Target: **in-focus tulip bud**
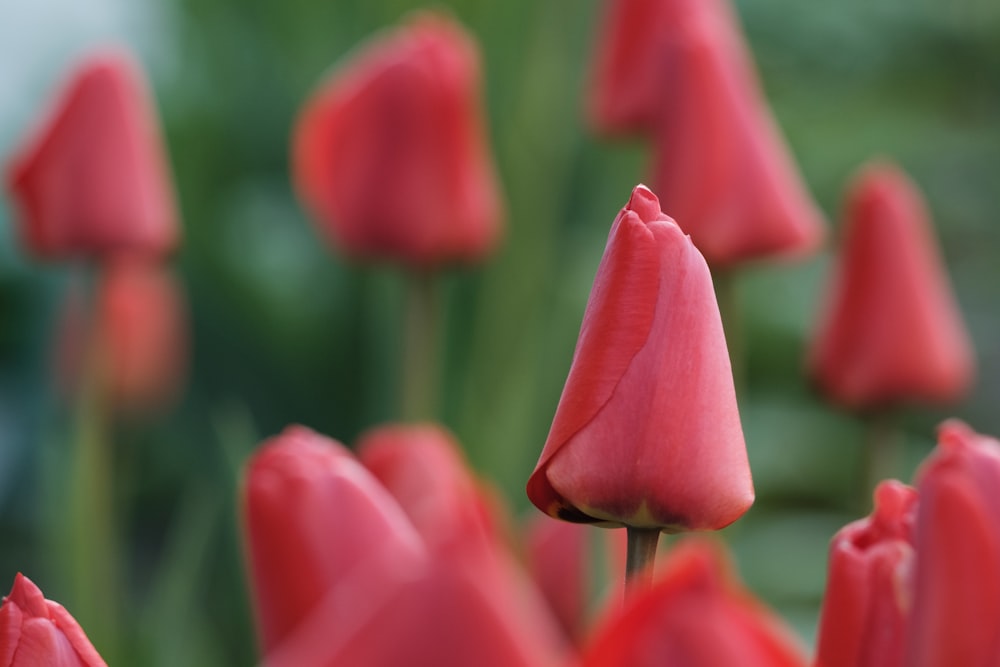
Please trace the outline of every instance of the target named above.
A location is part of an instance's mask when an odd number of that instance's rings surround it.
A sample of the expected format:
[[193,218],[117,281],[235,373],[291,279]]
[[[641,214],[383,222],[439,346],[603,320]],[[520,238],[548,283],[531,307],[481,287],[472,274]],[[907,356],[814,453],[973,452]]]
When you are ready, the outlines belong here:
[[399,29],[376,38],[335,69],[305,105],[294,131],[292,165],[296,190],[325,235],[335,245],[354,257],[395,260],[418,268],[453,261],[477,261],[494,248],[500,234],[500,203],[497,183],[487,143],[480,97],[480,66],[475,42],[458,24],[442,16],[426,13],[417,15]]
[[571,369],[545,446],[527,487],[528,496],[541,511],[569,521],[615,524],[672,531],[720,528],[736,520],[751,506],[754,496],[725,338],[707,264],[692,242],[669,217],[662,213],[656,195],[639,185],[614,222],[586,309]]
[[818,384],[831,399],[852,409],[874,409],[909,400],[936,403],[954,401],[967,392],[973,377],[973,351],[940,258],[922,198],[915,186],[896,166],[883,162],[867,165],[856,178],[847,196],[840,251],[824,313],[811,351],[810,370]]
[[875,492],[875,507],[871,516],[847,525],[834,536],[830,549],[829,572],[820,620],[815,667],[902,667],[905,648],[905,628],[911,607],[914,563],[914,525],[917,506],[917,491],[895,480],[881,482]]
[[159,255],[169,251],[177,244],[178,230],[173,190],[155,112],[140,69],[126,54],[106,51],[81,62],[45,120],[9,165],[8,188],[20,206],[20,233],[29,252],[42,259],[102,255],[123,250]]
[[246,466],[243,485],[243,518],[253,601],[261,647],[268,652],[289,638],[313,611],[325,604],[332,609],[328,621],[343,633],[353,624],[375,614],[397,594],[397,589],[425,563],[426,547],[396,502],[342,445],[303,427],[293,426],[263,445]]
[[582,667],[729,667],[805,667],[806,660],[802,649],[792,634],[777,617],[746,591],[735,578],[718,547],[705,540],[688,538],[674,547],[662,564],[660,572],[651,589],[637,594],[626,602],[626,606],[606,620],[596,631],[593,639],[581,662]]
[[97,652],[75,619],[58,603],[45,599],[40,589],[26,577],[17,573],[11,592],[4,598],[0,611],[0,665],[7,667],[106,667],[106,663]]
[[671,25],[671,38],[664,57],[670,74],[655,132],[651,185],[671,213],[714,269],[750,260],[778,256],[800,256],[815,250],[824,235],[824,222],[806,188],[766,104],[732,16],[720,2],[702,2]]
[[908,630],[907,667],[1000,666],[1000,553],[1000,441],[978,434],[961,422],[949,421],[940,426],[938,447],[919,468],[916,478],[920,499],[916,521],[917,560],[912,617]]

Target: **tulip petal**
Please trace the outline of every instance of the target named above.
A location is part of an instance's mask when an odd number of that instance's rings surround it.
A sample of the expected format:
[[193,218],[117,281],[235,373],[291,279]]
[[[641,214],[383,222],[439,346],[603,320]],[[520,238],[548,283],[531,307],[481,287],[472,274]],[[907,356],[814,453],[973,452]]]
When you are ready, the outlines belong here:
[[652,326],[659,288],[660,258],[651,232],[635,213],[625,212],[613,227],[587,306],[571,369],[551,429],[536,470],[528,482],[528,495],[536,505],[552,515],[567,519],[588,520],[578,511],[566,506],[549,484],[544,471],[552,458],[568,440],[594,418],[611,397],[618,383],[646,341]]

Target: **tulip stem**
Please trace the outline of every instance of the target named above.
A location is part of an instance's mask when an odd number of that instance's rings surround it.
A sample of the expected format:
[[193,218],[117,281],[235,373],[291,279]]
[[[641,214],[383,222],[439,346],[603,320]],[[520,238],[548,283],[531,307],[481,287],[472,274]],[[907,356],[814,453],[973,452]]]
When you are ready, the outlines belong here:
[[401,413],[406,421],[434,419],[437,407],[438,375],[439,370],[438,355],[438,330],[439,306],[434,272],[429,271],[414,271],[407,277],[407,300],[404,338]]
[[626,568],[625,577],[625,596],[626,600],[630,598],[635,594],[649,588],[652,582],[653,568],[660,532],[658,528],[642,528],[626,526],[627,538]]
[[110,661],[116,652],[116,608],[118,603],[117,570],[117,555],[112,486],[113,480],[108,396],[107,359],[103,334],[98,325],[89,331],[78,392],[76,398],[75,435],[69,515],[72,521],[71,529],[70,570],[74,590],[73,612],[101,654]]
[[866,419],[866,435],[862,459],[863,463],[861,509],[866,515],[872,508],[872,495],[875,488],[881,480],[897,476],[899,472],[901,438],[891,412],[883,409],[868,415]]

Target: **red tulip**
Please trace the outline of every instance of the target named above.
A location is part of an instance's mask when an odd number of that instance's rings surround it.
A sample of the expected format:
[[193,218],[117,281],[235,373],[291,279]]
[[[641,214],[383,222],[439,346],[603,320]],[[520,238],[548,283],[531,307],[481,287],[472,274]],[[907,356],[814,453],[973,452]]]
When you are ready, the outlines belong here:
[[356,447],[360,461],[392,494],[426,542],[433,548],[460,547],[472,540],[500,540],[499,523],[492,515],[492,509],[478,482],[469,471],[451,434],[441,427],[431,424],[382,426],[363,435]]
[[[66,302],[58,338],[57,359],[59,384],[71,396],[80,390],[86,372],[98,372],[114,408],[122,414],[151,414],[172,405],[180,393],[186,378],[188,354],[187,313],[182,291],[168,268],[139,256],[117,256],[102,265],[93,313],[87,312],[85,301],[75,290]],[[98,336],[100,345],[100,359],[86,359],[89,336]]]
[[801,647],[781,621],[755,599],[736,581],[718,548],[706,541],[688,539],[672,549],[653,587],[632,597],[620,612],[614,615],[598,629],[580,664],[584,667],[723,667],[804,667],[806,663]]
[[44,122],[10,165],[8,187],[22,209],[20,233],[29,251],[43,259],[107,254],[122,249],[150,254],[162,254],[174,248],[179,237],[172,187],[154,109],[140,69],[124,53],[110,52],[97,55],[80,64]]
[[441,15],[419,14],[402,27],[375,39],[338,67],[305,105],[294,132],[292,164],[296,189],[326,236],[349,254],[361,258],[388,258],[419,267],[450,261],[477,261],[494,247],[500,232],[500,205],[497,185],[487,145],[480,99],[479,60],[475,43],[459,25]]
[[39,588],[26,577],[17,573],[11,592],[4,598],[0,611],[0,665],[7,667],[106,667],[106,663],[96,651],[75,619],[58,603],[45,599]]
[[824,233],[823,221],[796,168],[766,104],[730,13],[719,9],[721,3],[710,2],[672,24],[670,47],[664,58],[671,75],[656,126],[652,172],[653,188],[713,268],[768,256],[805,254],[816,249]]
[[905,627],[912,601],[912,573],[914,565],[914,525],[918,496],[914,489],[896,481],[884,481],[876,489],[874,510],[871,516],[847,525],[833,539],[830,551],[829,572],[819,628],[816,667],[902,667],[905,647]]
[[899,169],[887,163],[875,163],[862,170],[848,194],[840,254],[832,282],[828,304],[811,352],[810,370],[823,390],[834,400],[853,409],[870,409],[907,400],[942,402],[956,400],[968,390],[973,374],[973,353],[936,247],[925,208],[917,188]]
[[503,522],[480,483],[467,468],[456,441],[444,428],[431,424],[382,426],[363,435],[357,447],[359,459],[397,500],[423,538],[436,559],[448,563],[451,569],[467,568],[470,575],[480,579],[479,585],[501,609],[518,610],[512,624],[524,638],[534,637],[533,643],[551,647],[553,651],[564,649],[556,624],[542,596],[513,558],[501,528]]
[[[533,608],[521,605],[520,581],[499,565],[504,559],[488,542],[473,537],[469,548],[437,541],[441,535],[424,523],[420,535],[396,501],[345,448],[302,427],[293,427],[261,449],[247,467],[244,510],[255,605],[267,663],[270,667],[395,667],[408,664],[441,667],[544,667],[555,664],[560,656],[544,631],[547,619],[538,616]],[[415,471],[397,470],[385,474],[398,482],[397,490],[416,489],[425,473],[433,482],[450,479],[435,475],[431,465],[417,464]],[[446,511],[436,499],[413,514],[429,521],[436,508]],[[376,457],[391,468],[383,450]],[[399,461],[416,461],[419,457],[400,456]],[[449,490],[444,495],[456,499],[461,496]]]
[[268,652],[289,638],[307,618],[324,604],[332,605],[331,626],[345,633],[366,614],[376,614],[423,565],[426,558],[425,547],[399,506],[342,445],[302,427],[293,426],[263,445],[246,467],[243,489],[243,514],[254,605],[261,645]]
[[527,528],[526,543],[526,556],[527,566],[538,589],[544,596],[567,636],[574,640],[582,639],[586,626],[587,596],[590,559],[588,551],[588,537],[592,529],[584,525],[558,521],[546,515],[535,514]]
[[939,430],[939,445],[918,471],[917,482],[920,498],[916,521],[917,560],[912,617],[908,630],[907,667],[992,667],[1000,664],[1000,547],[1000,441],[977,434],[960,422],[948,421]]
[[151,412],[171,404],[178,396],[186,378],[188,354],[187,313],[182,291],[169,268],[135,257],[120,257],[104,265],[97,303],[100,333],[104,336],[108,358],[111,396],[117,408],[130,412]]
[[573,362],[547,441],[526,489],[533,504],[548,514],[571,521],[619,524],[670,531],[720,528],[739,518],[749,508],[754,496],[735,395],[728,353],[708,267],[696,248],[671,219],[663,214],[654,193],[639,185],[614,222],[586,310]]
[[[595,129],[606,134],[654,134],[664,109],[677,103],[672,90],[678,76],[676,54],[682,33],[679,28],[693,12],[727,13],[728,23],[735,29],[736,23],[725,0],[608,0],[605,5],[596,47],[588,103],[589,118]],[[738,32],[734,32],[730,41],[733,65],[752,72],[748,55],[740,40]]]

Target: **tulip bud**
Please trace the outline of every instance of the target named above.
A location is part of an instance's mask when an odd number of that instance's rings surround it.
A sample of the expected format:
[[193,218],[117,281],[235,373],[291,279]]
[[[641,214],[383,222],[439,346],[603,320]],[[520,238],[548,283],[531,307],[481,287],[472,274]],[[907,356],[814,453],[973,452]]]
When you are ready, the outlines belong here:
[[[424,524],[420,535],[394,499],[345,448],[302,427],[292,427],[262,447],[247,467],[244,494],[245,523],[256,612],[268,667],[397,667],[401,665],[434,665],[438,667],[551,667],[562,659],[544,629],[551,622],[516,594],[523,582],[502,566],[503,556],[492,544],[473,538],[470,548],[457,548],[427,526],[436,508],[446,513],[436,500],[414,511]],[[414,471],[391,470],[394,461],[416,461],[420,455],[396,457],[382,443],[368,452],[401,493],[419,490],[424,473],[429,481],[449,483],[449,473],[438,477],[428,465],[417,464]],[[445,496],[457,499],[460,495],[448,490]],[[437,448],[417,445],[417,451]]]
[[917,495],[914,489],[894,480],[881,482],[875,493],[875,507],[871,516],[844,526],[833,539],[830,550],[829,573],[819,627],[816,667],[902,667],[905,647],[905,628],[912,602],[912,579],[915,555],[913,542]]
[[527,529],[526,540],[526,560],[528,569],[536,585],[545,598],[566,635],[573,640],[582,640],[586,627],[588,565],[590,561],[588,551],[588,535],[592,529],[584,525],[555,520],[546,515],[535,513]]
[[728,354],[709,269],[700,253],[672,220],[661,212],[656,195],[639,185],[613,225],[587,306],[570,372],[545,446],[527,487],[528,496],[541,511],[565,520],[677,531],[720,528],[736,520],[750,507],[754,496]]
[[824,234],[824,223],[797,170],[759,88],[752,65],[732,16],[716,2],[707,2],[672,24],[670,45],[664,57],[672,76],[656,123],[651,181],[655,192],[714,269],[761,257],[803,255],[816,249]]
[[[600,32],[597,38],[588,99],[589,120],[596,130],[605,134],[653,134],[664,110],[677,102],[672,93],[678,75],[676,56],[681,34],[680,28],[692,12],[729,12],[726,0],[609,0],[604,3],[605,13],[599,22]],[[735,28],[729,45],[734,49],[732,59],[734,66],[749,67],[749,56],[743,48],[736,27],[735,17],[727,16],[727,24]]]
[[[58,385],[71,398],[80,391],[87,372],[98,372],[111,404],[120,415],[148,415],[162,411],[174,403],[181,391],[187,374],[188,350],[187,314],[182,291],[168,268],[140,256],[116,256],[102,265],[93,312],[88,312],[83,294],[73,289],[65,303],[57,339],[56,360]],[[87,368],[88,358],[87,342],[90,337],[97,337],[100,348],[96,367]]]
[[949,402],[960,398],[968,389],[973,377],[973,352],[935,243],[923,201],[915,185],[896,167],[888,163],[873,163],[861,170],[848,194],[840,250],[826,308],[810,356],[811,372],[824,392],[835,401],[853,409],[874,409],[906,400]]
[[331,607],[330,623],[344,632],[367,615],[375,615],[424,562],[427,549],[395,501],[341,444],[302,427],[293,426],[263,445],[246,466],[243,485],[243,514],[252,592],[261,644],[266,652],[286,641],[309,616],[325,604]]
[[90,57],[77,68],[47,118],[9,165],[8,188],[21,207],[20,233],[28,250],[41,259],[102,255],[123,250],[159,255],[174,249],[179,237],[172,186],[154,108],[140,70],[125,53],[107,52]]
[[802,649],[791,633],[776,616],[744,590],[731,572],[718,547],[706,541],[689,538],[673,548],[662,564],[658,578],[650,589],[637,594],[626,602],[626,607],[610,617],[597,631],[581,662],[581,667],[734,667],[804,667],[806,663]]
[[908,630],[907,667],[991,666],[1000,664],[1000,574],[997,569],[1000,558],[1000,442],[974,432],[960,421],[947,421],[940,427],[938,447],[921,466],[916,476],[920,500],[916,518],[916,538],[917,559],[912,617]]
[[45,599],[40,589],[26,577],[17,573],[11,592],[4,598],[0,611],[0,665],[7,667],[106,667],[106,663],[97,652],[75,619],[58,603]]
[[386,488],[400,505],[423,538],[433,548],[459,547],[471,540],[497,541],[500,537],[497,522],[491,514],[492,508],[483,494],[478,482],[467,468],[455,440],[445,429],[434,424],[381,426],[363,435],[356,447],[360,461]]
[[393,259],[417,268],[452,261],[477,261],[494,248],[500,232],[500,204],[497,184],[486,140],[480,97],[480,64],[475,43],[458,24],[440,15],[418,14],[404,26],[372,41],[339,66],[306,103],[294,131],[292,165],[295,185],[301,199],[331,242],[356,258]]

